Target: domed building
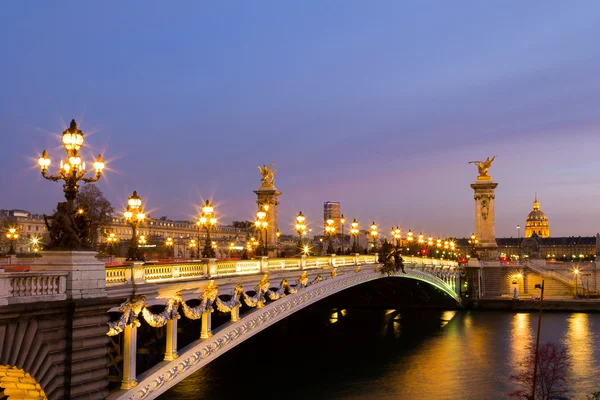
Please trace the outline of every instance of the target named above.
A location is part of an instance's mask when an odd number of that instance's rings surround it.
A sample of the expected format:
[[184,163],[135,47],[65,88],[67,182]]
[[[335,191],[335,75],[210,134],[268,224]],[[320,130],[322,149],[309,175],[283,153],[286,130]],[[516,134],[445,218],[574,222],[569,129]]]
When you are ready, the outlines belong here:
[[540,210],[540,205],[536,193],[533,209],[529,214],[526,220],[525,233],[525,237],[528,238],[534,236],[545,238],[550,237],[550,229],[547,217],[545,213]]

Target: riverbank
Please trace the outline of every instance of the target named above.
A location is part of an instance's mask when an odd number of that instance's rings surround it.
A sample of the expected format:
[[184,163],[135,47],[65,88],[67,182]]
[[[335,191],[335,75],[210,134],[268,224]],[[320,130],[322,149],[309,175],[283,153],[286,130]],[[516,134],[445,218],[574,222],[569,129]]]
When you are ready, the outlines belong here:
[[[571,299],[544,299],[543,306],[543,311],[559,311],[582,312],[600,312],[600,300],[596,299],[591,300],[583,299],[579,300]],[[521,299],[517,300],[509,299],[480,299],[475,308],[479,309],[502,310],[514,310],[535,311],[540,309],[539,299]]]

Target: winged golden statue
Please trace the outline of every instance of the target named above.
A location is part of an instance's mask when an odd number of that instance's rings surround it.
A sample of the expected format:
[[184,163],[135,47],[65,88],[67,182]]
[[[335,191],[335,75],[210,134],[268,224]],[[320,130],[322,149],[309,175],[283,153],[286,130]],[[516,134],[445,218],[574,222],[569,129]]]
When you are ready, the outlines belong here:
[[261,180],[262,184],[261,187],[265,187],[270,188],[274,187],[274,174],[278,169],[272,169],[274,162],[271,162],[267,167],[264,163],[262,167],[258,165],[258,168],[262,176]]
[[493,156],[490,160],[489,156],[485,161],[470,161],[469,164],[475,164],[478,168],[479,178],[489,177],[488,171],[492,164],[496,156]]

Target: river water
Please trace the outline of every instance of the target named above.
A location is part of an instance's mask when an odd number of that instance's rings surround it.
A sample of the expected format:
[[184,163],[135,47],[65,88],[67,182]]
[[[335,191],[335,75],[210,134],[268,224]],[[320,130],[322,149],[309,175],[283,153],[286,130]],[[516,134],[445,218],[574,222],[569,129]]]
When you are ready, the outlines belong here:
[[[161,399],[256,399],[261,398],[326,399],[502,399],[515,388],[508,377],[518,369],[517,363],[525,354],[527,345],[535,339],[537,313],[526,313],[491,311],[452,311],[420,310],[404,311],[373,309],[338,309],[313,307],[296,314],[259,334],[228,352],[163,395]],[[573,358],[569,375],[570,399],[584,399],[588,393],[600,390],[600,314],[546,312],[543,316],[541,342],[552,341],[564,345]]]

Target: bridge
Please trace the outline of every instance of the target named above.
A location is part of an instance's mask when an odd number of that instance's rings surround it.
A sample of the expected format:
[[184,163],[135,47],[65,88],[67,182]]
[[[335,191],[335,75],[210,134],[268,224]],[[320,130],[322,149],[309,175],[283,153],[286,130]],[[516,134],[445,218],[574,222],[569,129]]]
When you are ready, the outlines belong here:
[[[8,398],[72,399],[87,398],[131,399],[154,398],[235,346],[290,315],[324,298],[364,283],[381,279],[409,279],[427,284],[459,303],[462,270],[456,262],[416,257],[404,257],[404,271],[383,271],[377,254],[287,258],[262,258],[238,261],[209,259],[193,262],[154,265],[136,262],[121,266],[106,266],[95,259],[95,253],[88,252],[87,257],[83,254],[72,255],[77,258],[70,266],[62,253],[63,264],[56,263],[51,271],[52,255],[48,254],[31,265],[31,270],[0,274],[0,303],[7,307],[0,307],[0,387]],[[136,362],[138,351],[138,327],[143,324],[165,333],[166,345],[163,360],[138,374]],[[177,331],[179,319],[199,320],[201,327],[195,340],[179,348]],[[212,329],[212,315],[216,313],[230,320]],[[108,380],[119,381],[118,390],[108,393]],[[119,371],[119,376],[109,376],[109,371]],[[94,298],[85,298],[85,293],[91,294]]]

